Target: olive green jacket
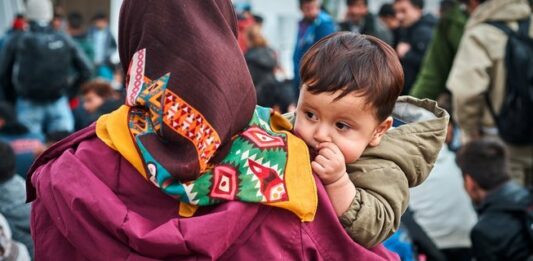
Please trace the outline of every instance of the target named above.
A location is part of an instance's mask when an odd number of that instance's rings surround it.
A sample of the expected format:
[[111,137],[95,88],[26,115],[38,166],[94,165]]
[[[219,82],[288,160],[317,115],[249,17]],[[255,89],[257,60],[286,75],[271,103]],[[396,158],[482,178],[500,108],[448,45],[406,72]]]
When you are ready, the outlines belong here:
[[[347,171],[357,190],[356,195],[350,207],[339,219],[353,240],[366,247],[373,247],[386,239],[398,229],[401,216],[408,206],[409,198],[409,187],[414,187],[422,183],[427,177],[445,140],[446,132],[449,116],[445,111],[437,107],[436,102],[428,100],[421,100],[411,97],[403,96],[398,99],[392,117],[406,123],[388,131],[382,139],[380,145],[373,147],[368,147],[357,161],[347,165]],[[294,115],[285,115],[289,120],[294,122]]]

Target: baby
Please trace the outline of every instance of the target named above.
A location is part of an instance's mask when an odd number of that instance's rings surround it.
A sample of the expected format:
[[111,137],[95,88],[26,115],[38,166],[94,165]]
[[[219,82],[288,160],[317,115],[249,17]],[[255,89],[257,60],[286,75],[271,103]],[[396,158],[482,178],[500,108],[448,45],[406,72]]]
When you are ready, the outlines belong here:
[[[316,43],[303,57],[300,70],[302,85],[294,121],[294,133],[306,142],[311,152],[313,171],[322,181],[338,216],[351,237],[357,242],[367,247],[372,247],[387,238],[398,228],[401,215],[405,210],[408,200],[408,188],[421,182],[427,175],[444,139],[445,125],[435,130],[439,134],[426,138],[429,149],[427,160],[418,166],[411,164],[411,168],[401,168],[402,164],[390,158],[375,156],[370,165],[361,167],[358,161],[366,149],[379,147],[381,141],[393,124],[392,112],[404,85],[403,70],[396,54],[390,46],[375,37],[350,33],[335,33]],[[412,155],[402,150],[402,143],[391,146],[406,154],[406,161]],[[407,139],[403,142],[407,148],[421,146]]]

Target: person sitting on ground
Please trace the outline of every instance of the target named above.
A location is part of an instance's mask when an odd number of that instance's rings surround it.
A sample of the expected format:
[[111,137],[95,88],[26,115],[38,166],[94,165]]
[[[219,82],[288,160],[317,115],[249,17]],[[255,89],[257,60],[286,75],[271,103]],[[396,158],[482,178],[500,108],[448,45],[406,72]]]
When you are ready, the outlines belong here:
[[15,155],[11,147],[6,143],[0,141],[0,214],[6,218],[10,226],[10,229],[13,233],[13,239],[23,243],[28,249],[33,256],[33,243],[30,231],[30,205],[25,202],[25,194],[26,188],[24,179],[15,174]]
[[466,144],[459,151],[457,155],[457,162],[463,173],[465,184],[465,189],[476,206],[479,216],[479,220],[472,230],[471,235],[473,254],[476,260],[530,260],[533,256],[533,244],[530,229],[526,224],[526,211],[529,205],[531,212],[531,195],[526,189],[511,180],[509,172],[509,163],[508,154],[503,143],[493,138],[484,137]]
[[[435,102],[418,100],[407,97],[397,98],[403,87],[403,71],[398,57],[389,45],[375,37],[348,32],[339,32],[323,38],[304,55],[300,69],[303,85],[294,118],[287,114],[288,119],[294,120],[294,133],[305,141],[312,152],[312,167],[323,183],[336,212],[350,236],[358,243],[368,247],[375,246],[393,234],[399,228],[401,215],[407,209],[409,194],[408,189],[422,183],[428,175],[444,141],[449,114],[437,107]],[[390,130],[395,118],[397,128]]]

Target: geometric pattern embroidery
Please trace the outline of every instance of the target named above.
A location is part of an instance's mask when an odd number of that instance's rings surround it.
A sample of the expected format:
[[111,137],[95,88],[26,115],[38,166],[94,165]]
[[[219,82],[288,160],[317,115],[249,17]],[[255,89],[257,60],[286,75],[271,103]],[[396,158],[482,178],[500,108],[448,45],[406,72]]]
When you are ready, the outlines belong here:
[[266,197],[268,202],[274,202],[286,200],[288,199],[285,186],[282,179],[277,175],[276,170],[272,169],[260,164],[253,160],[249,159],[248,162],[251,170],[258,179],[259,181],[261,193]]
[[255,144],[261,148],[267,148],[282,147],[284,146],[284,142],[282,138],[268,135],[264,130],[258,127],[252,127],[243,132],[243,136],[247,138]]
[[146,49],[141,49],[135,53],[129,65],[126,81],[128,85],[127,86],[126,104],[129,106],[134,106],[136,99],[140,92],[142,88],[144,83],[145,68],[146,58],[145,60],[146,54]]
[[[128,126],[144,164],[149,180],[162,190],[166,194],[180,201],[199,206],[208,206],[227,200],[237,200],[246,202],[267,203],[285,201],[289,199],[284,177],[288,158],[287,135],[282,132],[274,132],[270,126],[271,109],[257,106],[247,128],[233,138],[229,153],[218,165],[210,166],[209,162],[221,144],[219,136],[201,113],[167,88],[170,75],[169,73],[154,81],[144,76],[144,68],[147,50],[143,49],[134,55],[128,76],[127,103],[130,107]],[[177,133],[186,138],[195,146],[201,169],[201,175],[193,181],[183,183],[178,180],[153,157],[141,141],[142,135],[159,134],[163,123]]]
[[214,180],[210,196],[214,198],[229,200],[234,200],[236,195],[237,187],[237,172],[232,166],[222,165],[214,168],[214,177],[213,175]]
[[142,90],[138,95],[136,99],[136,104],[148,108],[150,111],[151,121],[156,132],[160,131],[162,124],[162,112],[161,99],[163,94],[166,89],[170,75],[169,73],[168,73],[159,79],[152,82],[147,82],[146,85],[147,87],[142,89]]
[[168,90],[165,93],[163,112],[163,122],[169,127],[182,136],[188,139],[196,148],[199,157],[200,169],[202,171],[206,170],[210,159],[212,158],[221,144],[218,134],[201,113],[191,106],[177,95]]

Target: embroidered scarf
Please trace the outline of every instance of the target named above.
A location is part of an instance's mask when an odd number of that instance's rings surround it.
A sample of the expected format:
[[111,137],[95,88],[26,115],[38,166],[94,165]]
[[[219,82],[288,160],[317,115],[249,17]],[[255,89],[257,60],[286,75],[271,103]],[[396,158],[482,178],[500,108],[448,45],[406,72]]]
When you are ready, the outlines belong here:
[[[305,143],[288,132],[293,127],[284,118],[270,109],[257,106],[247,127],[233,137],[229,152],[223,160],[215,164],[210,164],[211,155],[216,151],[220,144],[217,134],[200,112],[167,88],[170,73],[154,81],[144,76],[140,77],[138,73],[144,73],[142,58],[146,57],[146,50],[142,49],[133,57],[128,78],[133,79],[133,87],[128,90],[127,105],[114,112],[99,119],[97,123],[97,136],[110,147],[120,152],[138,170],[141,175],[168,195],[181,202],[180,211],[181,216],[192,216],[197,207],[218,204],[225,201],[235,200],[252,203],[260,203],[283,208],[293,212],[303,221],[313,220],[317,205],[316,187],[309,164],[310,160]],[[195,180],[183,182],[178,179],[163,166],[158,161],[144,143],[142,137],[148,135],[157,135],[163,125],[172,128],[176,133],[186,138],[195,146],[202,171],[201,175]]]

